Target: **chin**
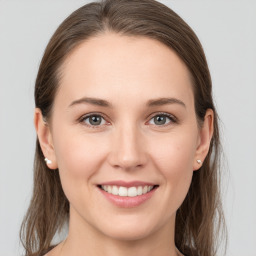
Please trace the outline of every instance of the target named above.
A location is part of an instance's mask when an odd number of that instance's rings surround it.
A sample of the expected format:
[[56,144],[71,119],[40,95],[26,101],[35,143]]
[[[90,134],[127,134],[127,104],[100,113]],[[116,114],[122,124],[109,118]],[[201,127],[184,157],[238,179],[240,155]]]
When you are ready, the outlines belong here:
[[125,220],[116,222],[114,221],[109,222],[111,223],[105,223],[105,225],[100,225],[100,230],[104,235],[109,237],[113,239],[125,241],[139,240],[147,237],[151,235],[150,234],[154,233],[157,228],[157,224],[153,225],[152,221],[146,220],[139,219],[137,218],[136,220],[129,218]]
[[147,230],[139,229],[136,228],[135,230],[131,228],[128,228],[124,230],[117,229],[119,230],[114,229],[109,232],[105,233],[105,235],[111,238],[116,240],[127,241],[134,241],[143,239],[147,237],[152,233]]

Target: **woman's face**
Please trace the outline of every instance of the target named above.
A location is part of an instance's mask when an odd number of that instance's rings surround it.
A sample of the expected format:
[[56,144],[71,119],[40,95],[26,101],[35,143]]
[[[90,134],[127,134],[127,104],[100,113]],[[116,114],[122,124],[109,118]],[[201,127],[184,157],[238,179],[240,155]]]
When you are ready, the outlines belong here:
[[[86,228],[109,237],[128,240],[142,238],[159,231],[174,229],[175,214],[187,194],[194,170],[200,167],[196,160],[205,158],[201,148],[205,140],[198,126],[194,106],[194,100],[191,80],[187,67],[171,49],[159,42],[149,38],[121,36],[113,33],[106,33],[90,39],[82,44],[73,51],[62,66],[60,85],[54,103],[50,126],[44,145],[41,138],[44,155],[52,160],[51,168],[58,168],[63,189],[70,203],[70,223],[76,226],[76,230]],[[108,193],[101,188],[103,184]]]

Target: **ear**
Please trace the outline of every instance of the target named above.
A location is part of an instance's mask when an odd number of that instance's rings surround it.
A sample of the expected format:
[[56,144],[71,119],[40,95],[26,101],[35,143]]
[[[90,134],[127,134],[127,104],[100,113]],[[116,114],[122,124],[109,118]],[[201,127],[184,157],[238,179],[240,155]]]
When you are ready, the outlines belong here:
[[204,121],[199,133],[198,143],[195,156],[193,170],[197,170],[202,166],[203,162],[206,157],[208,153],[211,141],[213,135],[214,127],[214,113],[212,109],[207,109],[204,119]]
[[45,157],[51,161],[51,163],[46,163],[49,169],[56,169],[58,168],[53,144],[52,134],[49,125],[46,121],[44,121],[42,113],[40,109],[36,108],[34,112],[34,123],[38,138],[42,151]]

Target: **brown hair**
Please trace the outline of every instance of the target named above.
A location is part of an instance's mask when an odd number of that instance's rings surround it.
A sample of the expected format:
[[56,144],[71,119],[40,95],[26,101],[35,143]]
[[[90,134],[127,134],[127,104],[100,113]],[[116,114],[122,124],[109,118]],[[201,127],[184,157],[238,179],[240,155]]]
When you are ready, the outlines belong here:
[[[204,119],[206,110],[210,108],[214,111],[214,132],[208,155],[199,171],[194,172],[190,189],[176,216],[175,243],[178,249],[186,255],[192,256],[196,255],[209,256],[216,255],[218,242],[221,234],[221,230],[225,231],[224,219],[220,196],[219,160],[220,152],[220,146],[217,114],[212,99],[212,83],[206,59],[201,45],[197,37],[190,27],[173,11],[164,5],[153,0],[107,0],[91,3],[83,6],[66,18],[56,31],[48,44],[40,65],[35,85],[35,101],[36,107],[41,109],[43,115],[46,120],[50,118],[52,108],[60,77],[60,68],[64,61],[74,48],[89,38],[105,32],[110,31],[123,35],[143,36],[155,39],[173,49],[189,68],[193,82],[196,115],[200,124]],[[61,229],[69,217],[69,203],[63,192],[58,171],[50,172],[44,162],[44,157],[37,139],[34,166],[34,185],[33,194],[28,211],[23,221],[20,233],[21,239],[27,256],[38,256],[48,251],[51,247],[52,240],[57,231]]]

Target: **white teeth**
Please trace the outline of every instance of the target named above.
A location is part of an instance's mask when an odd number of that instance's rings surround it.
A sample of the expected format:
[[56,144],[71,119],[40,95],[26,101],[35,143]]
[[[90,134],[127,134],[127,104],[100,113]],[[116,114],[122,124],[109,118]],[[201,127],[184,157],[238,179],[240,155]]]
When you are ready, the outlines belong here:
[[148,191],[152,190],[153,186],[148,186],[147,192],[150,192]]
[[126,187],[121,187],[120,185],[119,190],[119,194],[118,192],[119,196],[127,196],[128,192]]
[[138,192],[138,195],[142,195],[142,186],[139,186],[137,192],[138,190],[137,194]]
[[149,192],[153,189],[153,186],[147,186],[141,187],[143,186],[133,187],[128,187],[130,188],[119,186],[121,187],[108,185],[104,185],[100,187],[105,191],[114,195],[118,195],[124,197],[128,196],[129,197],[134,197],[140,195],[145,194]]
[[113,186],[112,189],[112,194],[114,195],[118,195],[119,191],[118,187],[117,186]]
[[131,187],[129,188],[128,189],[128,196],[130,197],[134,197],[138,195],[137,192],[137,191],[136,187]]
[[148,186],[144,186],[143,189],[142,193],[144,194],[148,192]]

